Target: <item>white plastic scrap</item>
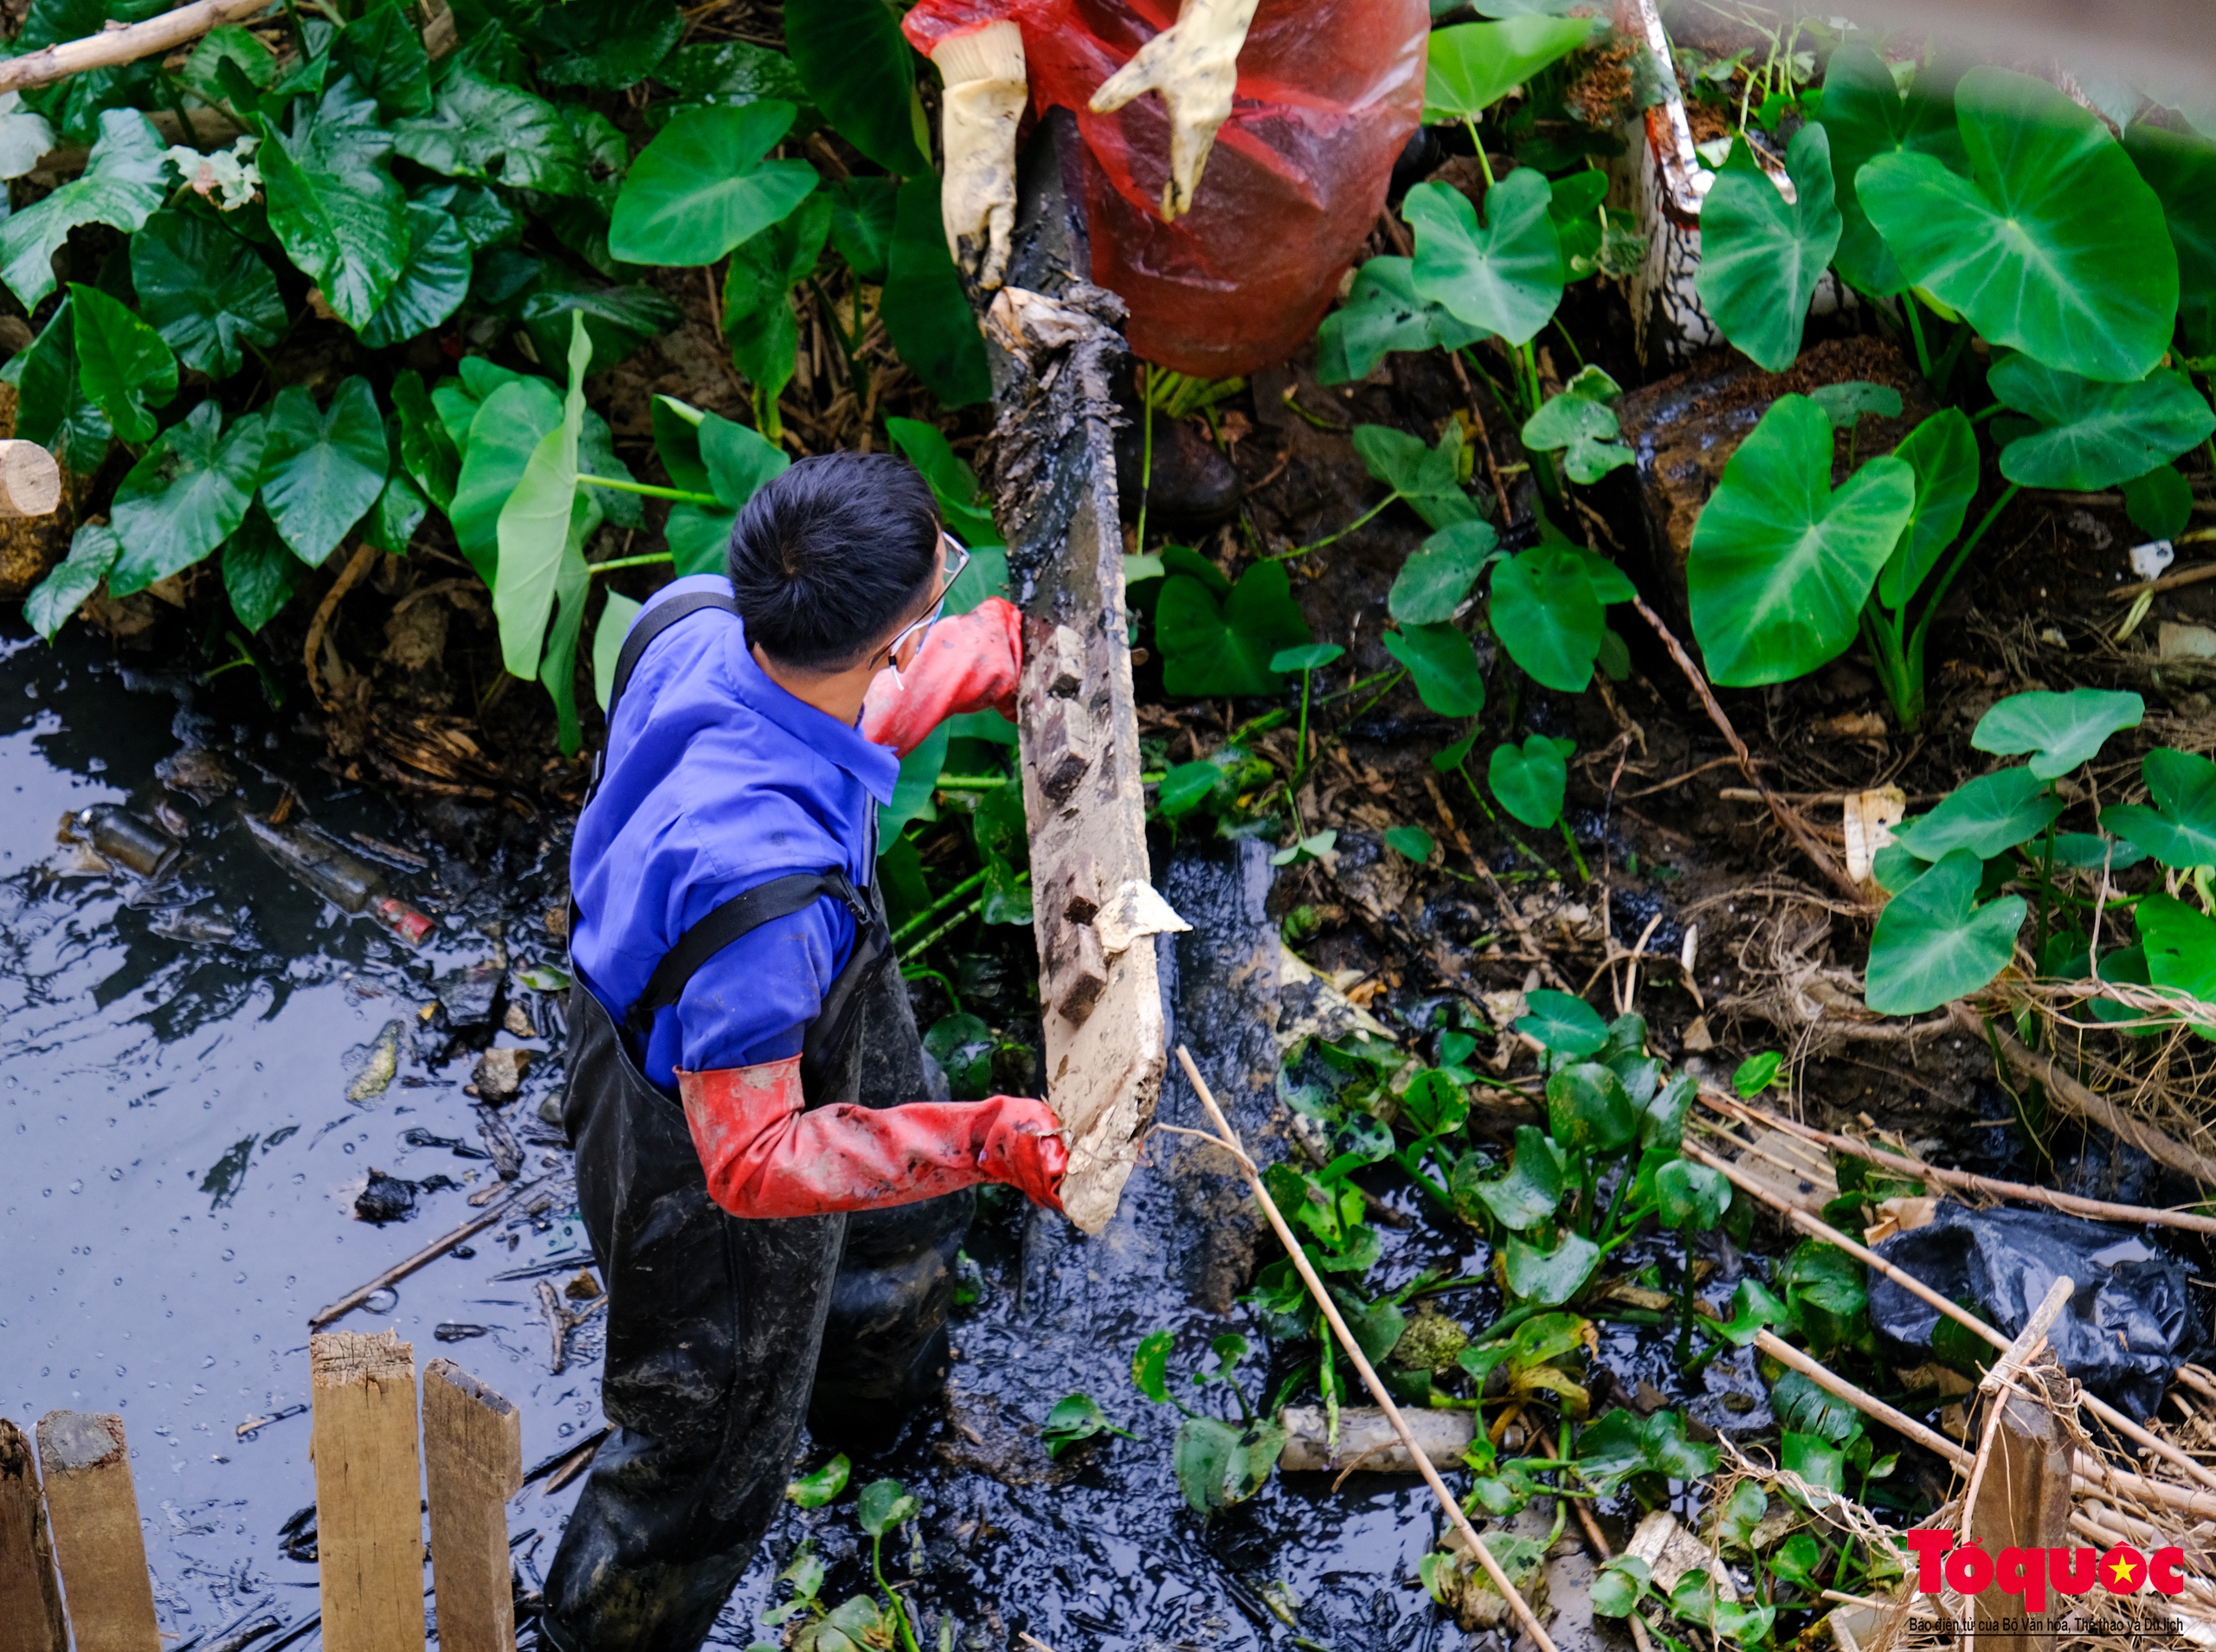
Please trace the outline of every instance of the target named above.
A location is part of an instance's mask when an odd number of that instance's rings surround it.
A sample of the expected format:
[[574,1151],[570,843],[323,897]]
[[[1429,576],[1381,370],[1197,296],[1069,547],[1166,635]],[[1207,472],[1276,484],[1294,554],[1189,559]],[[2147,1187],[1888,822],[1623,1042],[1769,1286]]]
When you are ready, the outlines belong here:
[[1193,927],[1175,911],[1157,890],[1143,880],[1132,879],[1120,885],[1098,911],[1092,922],[1105,956],[1112,958],[1127,950],[1137,940],[1154,934],[1188,931]]
[[2135,545],[2129,552],[2130,567],[2135,577],[2141,580],[2158,579],[2174,560],[2175,551],[2171,541],[2164,539]]

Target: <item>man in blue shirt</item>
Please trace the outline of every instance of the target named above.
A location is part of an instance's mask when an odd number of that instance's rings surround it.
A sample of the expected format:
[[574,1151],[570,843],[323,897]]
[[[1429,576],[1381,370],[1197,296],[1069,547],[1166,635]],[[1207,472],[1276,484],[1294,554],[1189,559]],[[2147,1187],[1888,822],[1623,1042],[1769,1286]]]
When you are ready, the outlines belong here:
[[1001,601],[942,623],[944,593],[967,556],[944,535],[929,489],[902,460],[835,453],[800,461],[757,492],[733,530],[728,575],[676,581],[636,616],[615,673],[607,747],[572,845],[573,962],[566,1124],[577,1149],[579,1205],[610,1296],[602,1407],[614,1424],[551,1566],[542,1630],[563,1652],[692,1652],[704,1639],[777,1507],[802,1424],[886,1444],[908,1410],[944,1382],[948,1272],[979,1181],[1003,1181],[1054,1209],[1067,1154],[1044,1103],[1004,1096],[970,1104],[936,1100],[874,884],[876,807],[891,797],[903,750],[947,713],[1012,704],[1021,652],[1016,614]]

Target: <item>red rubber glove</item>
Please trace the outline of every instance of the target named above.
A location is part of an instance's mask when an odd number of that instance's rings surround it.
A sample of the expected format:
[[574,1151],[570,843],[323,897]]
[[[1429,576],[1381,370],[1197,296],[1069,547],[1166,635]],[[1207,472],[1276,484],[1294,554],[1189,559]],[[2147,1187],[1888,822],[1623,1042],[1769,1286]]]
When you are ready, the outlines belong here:
[[989,598],[967,614],[944,618],[931,628],[912,665],[904,672],[883,671],[873,682],[865,700],[860,727],[866,738],[905,756],[949,717],[991,708],[1014,722],[1022,656],[1020,614],[1005,598]]
[[987,1181],[1010,1184],[1044,1208],[1060,1211],[1060,1187],[1069,1160],[1058,1120],[1040,1101],[1004,1096],[974,1102],[918,1102],[879,1109],[843,1104],[805,1111],[798,1057],[750,1067],[678,1074],[680,1093],[712,1196],[721,1208],[741,1218],[795,1217],[892,1206],[932,1198]]

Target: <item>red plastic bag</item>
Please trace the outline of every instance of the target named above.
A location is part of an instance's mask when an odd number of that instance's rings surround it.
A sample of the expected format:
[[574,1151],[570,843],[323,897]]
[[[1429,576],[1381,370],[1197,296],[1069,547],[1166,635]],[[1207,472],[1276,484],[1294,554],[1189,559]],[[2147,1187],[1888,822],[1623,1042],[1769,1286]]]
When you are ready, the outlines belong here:
[[1073,110],[1085,140],[1087,210],[1096,281],[1125,299],[1132,350],[1143,359],[1201,377],[1246,373],[1289,355],[1312,334],[1382,208],[1392,166],[1420,119],[1428,0],[1261,0],[1241,53],[1234,112],[1218,133],[1190,213],[1169,224],[1158,215],[1170,157],[1169,124],[1159,96],[1145,94],[1113,114],[1093,114],[1086,106],[1096,89],[1150,38],[1176,22],[1177,0],[920,0],[903,23],[910,41],[926,53],[944,38],[1007,18],[1021,26],[1034,106]]

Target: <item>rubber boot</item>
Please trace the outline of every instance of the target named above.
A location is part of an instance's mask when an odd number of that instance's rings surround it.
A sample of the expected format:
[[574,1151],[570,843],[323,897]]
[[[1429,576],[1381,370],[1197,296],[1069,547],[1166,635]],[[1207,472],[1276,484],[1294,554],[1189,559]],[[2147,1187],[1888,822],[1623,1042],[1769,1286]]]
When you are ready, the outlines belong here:
[[1238,512],[1242,495],[1240,479],[1232,463],[1210,443],[1191,420],[1174,420],[1158,413],[1153,415],[1151,467],[1148,466],[1146,450],[1147,416],[1135,384],[1120,375],[1115,376],[1117,402],[1125,423],[1116,432],[1115,443],[1119,509],[1125,520],[1136,521],[1143,497],[1150,523],[1174,524],[1183,528],[1208,528],[1232,519]]

